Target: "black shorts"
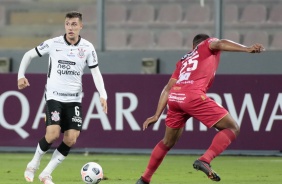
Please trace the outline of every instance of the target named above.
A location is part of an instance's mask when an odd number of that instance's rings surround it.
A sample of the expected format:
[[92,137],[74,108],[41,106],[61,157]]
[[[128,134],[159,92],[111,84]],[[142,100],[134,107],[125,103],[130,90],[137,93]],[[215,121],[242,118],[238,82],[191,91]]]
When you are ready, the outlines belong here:
[[82,112],[81,103],[77,102],[61,102],[54,100],[48,100],[46,103],[46,126],[53,125],[60,125],[62,134],[65,130],[73,129],[81,131],[82,127]]

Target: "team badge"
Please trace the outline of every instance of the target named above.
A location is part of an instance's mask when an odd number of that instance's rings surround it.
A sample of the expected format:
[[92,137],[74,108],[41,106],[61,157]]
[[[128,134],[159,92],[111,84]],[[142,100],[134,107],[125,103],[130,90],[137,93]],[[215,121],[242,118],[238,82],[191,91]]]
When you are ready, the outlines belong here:
[[56,111],[52,112],[51,111],[52,116],[51,119],[56,122],[57,121],[61,120],[60,119],[59,113],[60,115],[60,113]]
[[79,48],[78,51],[78,57],[81,58],[85,57],[85,51],[87,51],[82,49],[84,48]]

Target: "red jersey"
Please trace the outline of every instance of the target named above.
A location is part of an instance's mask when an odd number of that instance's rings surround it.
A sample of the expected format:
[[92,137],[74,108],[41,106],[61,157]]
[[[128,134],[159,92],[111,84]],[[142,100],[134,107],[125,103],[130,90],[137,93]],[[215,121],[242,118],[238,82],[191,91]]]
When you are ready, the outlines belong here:
[[172,75],[172,78],[177,79],[175,86],[181,87],[181,91],[184,90],[199,90],[205,93],[208,90],[212,83],[219,63],[220,57],[220,51],[214,51],[210,50],[209,45],[212,41],[219,40],[215,38],[209,38],[200,43],[194,50],[188,53],[184,56],[177,62],[175,71]]

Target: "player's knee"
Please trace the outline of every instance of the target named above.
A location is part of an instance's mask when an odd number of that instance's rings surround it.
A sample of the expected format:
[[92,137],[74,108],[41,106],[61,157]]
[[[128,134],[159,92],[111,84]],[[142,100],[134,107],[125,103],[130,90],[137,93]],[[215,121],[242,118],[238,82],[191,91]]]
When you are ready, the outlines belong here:
[[77,139],[75,138],[77,137],[68,137],[64,138],[64,140],[65,144],[69,146],[70,147],[71,147],[75,144]]
[[49,143],[53,143],[55,141],[59,138],[59,133],[53,132],[50,132],[46,133],[45,137],[47,142]]
[[175,145],[176,141],[173,140],[163,139],[163,144],[167,147],[171,148]]
[[237,123],[236,123],[233,129],[234,132],[236,136],[238,136],[240,132],[240,128]]

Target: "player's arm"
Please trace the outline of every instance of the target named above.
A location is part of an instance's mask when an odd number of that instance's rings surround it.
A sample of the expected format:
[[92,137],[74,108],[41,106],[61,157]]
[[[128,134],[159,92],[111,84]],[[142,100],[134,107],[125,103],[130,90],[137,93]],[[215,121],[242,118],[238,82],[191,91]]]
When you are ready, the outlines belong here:
[[152,117],[148,118],[147,119],[143,124],[143,130],[145,130],[148,126],[157,122],[160,116],[167,104],[167,103],[169,92],[173,85],[176,83],[177,79],[171,78],[168,83],[164,88],[161,93],[158,104],[155,114]]
[[241,52],[255,53],[259,53],[265,50],[262,44],[257,44],[259,43],[254,44],[251,46],[247,46],[234,42],[230,40],[224,39],[220,39],[222,40],[218,40],[212,41],[209,45],[210,49],[214,51],[218,50],[222,51]]
[[90,69],[92,75],[96,88],[98,91],[100,95],[100,101],[103,108],[103,110],[106,114],[107,112],[107,94],[104,86],[104,82],[100,71],[98,66],[95,67]]
[[25,77],[25,72],[30,63],[30,61],[34,58],[38,56],[38,55],[35,49],[30,49],[32,50],[27,51],[24,55],[21,61],[18,73],[18,89],[23,89],[30,85],[28,81]]

